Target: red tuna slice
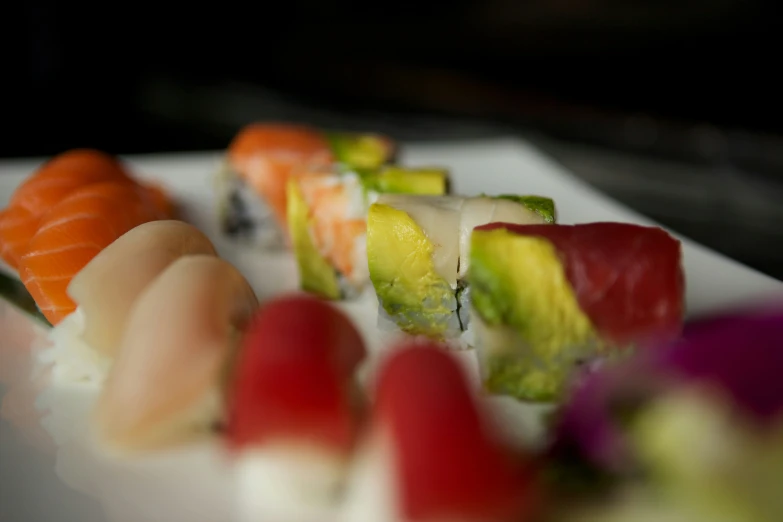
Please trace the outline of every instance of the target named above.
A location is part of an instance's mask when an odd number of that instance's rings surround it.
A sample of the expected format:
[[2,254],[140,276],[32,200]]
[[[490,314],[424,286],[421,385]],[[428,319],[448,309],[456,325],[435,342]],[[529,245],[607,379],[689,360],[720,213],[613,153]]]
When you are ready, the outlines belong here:
[[575,225],[518,225],[502,223],[493,223],[475,228],[485,231],[502,228],[516,234],[541,237],[550,241],[558,252],[581,309],[590,319],[601,336],[614,344],[621,346],[636,342],[664,343],[676,339],[681,333],[684,310],[684,276],[681,264],[681,246],[679,241],[660,228],[621,223],[601,222]]
[[469,388],[469,382],[456,361],[436,344],[419,345],[399,350],[386,362],[379,376],[374,416],[375,427],[387,431],[394,446],[400,516],[407,522],[431,520],[498,521],[519,520],[530,508],[530,481],[527,471],[517,464],[489,434]]
[[237,363],[229,407],[228,438],[235,448],[289,440],[309,443],[345,452],[353,446],[357,423],[351,397],[355,369],[365,356],[365,347],[359,333],[346,316],[328,304],[315,298],[302,295],[293,295],[274,299],[261,308],[245,333],[242,347]]

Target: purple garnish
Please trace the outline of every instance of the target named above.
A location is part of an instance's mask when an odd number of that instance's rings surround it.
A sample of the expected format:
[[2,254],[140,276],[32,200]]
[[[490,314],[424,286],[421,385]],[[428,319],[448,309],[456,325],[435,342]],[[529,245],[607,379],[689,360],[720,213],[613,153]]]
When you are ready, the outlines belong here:
[[673,346],[662,355],[663,364],[677,374],[689,380],[698,380],[713,385],[726,393],[741,410],[752,419],[764,422],[769,421],[783,414],[783,313],[738,317],[731,317],[696,325],[684,333],[684,339]]

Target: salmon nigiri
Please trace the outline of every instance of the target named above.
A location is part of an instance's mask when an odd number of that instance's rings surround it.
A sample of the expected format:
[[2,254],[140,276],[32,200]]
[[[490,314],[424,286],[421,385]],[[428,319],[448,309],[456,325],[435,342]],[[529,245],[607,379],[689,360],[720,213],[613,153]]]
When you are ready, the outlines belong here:
[[27,242],[35,233],[43,215],[72,191],[89,184],[110,181],[121,183],[133,183],[120,163],[114,158],[102,152],[89,149],[78,149],[55,156],[18,187],[12,196],[8,207],[0,215],[0,257],[13,268],[17,268],[19,261],[25,250]]
[[332,520],[339,498],[338,494],[357,432],[361,404],[355,400],[355,370],[365,357],[365,346],[357,330],[346,316],[326,302],[307,296],[294,295],[279,298],[265,305],[248,328],[238,360],[231,392],[228,438],[238,460],[239,520],[288,520],[322,522]]
[[288,180],[309,168],[332,164],[336,162],[358,168],[373,168],[388,161],[394,152],[391,141],[382,136],[327,133],[307,126],[273,123],[253,123],[242,129],[230,144],[226,155],[224,207],[221,218],[224,231],[229,235],[246,237],[266,247],[277,248],[288,242],[286,193]]
[[349,483],[342,521],[353,522],[436,522],[448,520],[467,522],[514,522],[527,520],[531,507],[531,476],[525,465],[515,461],[492,435],[482,416],[467,379],[459,365],[440,345],[428,344],[400,348],[385,362],[379,375],[371,424],[355,462]]
[[44,164],[29,178],[18,187],[12,196],[7,208],[0,212],[0,256],[11,268],[18,269],[21,257],[26,253],[28,242],[33,237],[46,213],[75,190],[94,183],[112,182],[131,185],[138,185],[140,190],[158,210],[162,217],[174,217],[176,209],[165,190],[156,184],[138,184],[130,175],[129,171],[115,158],[105,153],[90,149],[77,149],[60,154]]
[[161,448],[181,443],[206,434],[223,419],[223,391],[239,336],[257,308],[257,298],[245,278],[228,262],[210,255],[193,255],[180,258],[171,264],[145,289],[132,308],[116,361],[112,367],[94,416],[94,428],[99,440],[111,447],[126,451]]
[[74,191],[52,208],[40,223],[35,234],[28,243],[26,252],[22,257],[19,264],[20,278],[44,315],[52,325],[56,325],[66,316],[75,310],[76,305],[67,293],[67,288],[73,276],[86,266],[98,253],[128,231],[143,223],[159,219],[160,213],[137,186],[120,183],[107,182],[88,185]]
[[67,383],[82,382],[102,383],[118,351],[132,307],[140,295],[170,264],[187,255],[217,255],[213,245],[205,235],[194,227],[181,221],[164,220],[145,223],[129,231],[103,250],[73,277],[67,289],[68,294],[77,305],[76,311],[64,319],[50,332],[51,347],[38,355],[41,363],[52,366],[52,377],[58,381]]

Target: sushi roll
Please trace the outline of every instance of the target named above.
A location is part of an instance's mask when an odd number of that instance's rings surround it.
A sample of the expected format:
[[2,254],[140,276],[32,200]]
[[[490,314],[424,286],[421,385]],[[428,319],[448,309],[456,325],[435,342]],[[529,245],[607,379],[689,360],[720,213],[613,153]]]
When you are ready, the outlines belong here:
[[224,394],[239,337],[258,307],[257,298],[245,278],[230,263],[211,255],[189,255],[172,262],[138,297],[131,309],[119,349],[93,415],[93,438],[105,448],[120,452],[150,451],[171,447],[211,435],[225,421]]
[[661,228],[619,223],[596,223],[575,225],[529,226],[494,223],[476,228],[471,238],[469,275],[473,316],[476,323],[477,346],[484,384],[490,392],[532,401],[551,401],[562,395],[573,369],[581,365],[591,366],[608,357],[619,357],[635,347],[672,340],[680,334],[684,311],[684,278],[681,263],[681,244]]
[[242,129],[230,144],[218,176],[220,209],[219,216],[223,232],[230,237],[240,238],[269,249],[278,249],[288,245],[287,204],[286,190],[289,178],[311,168],[336,164],[349,168],[373,169],[391,160],[395,152],[393,143],[386,137],[366,134],[330,133],[304,126],[268,123],[253,123]]
[[299,270],[301,289],[328,299],[354,298],[358,296],[369,282],[366,251],[367,214],[369,206],[383,193],[442,195],[447,191],[448,175],[445,169],[408,169],[395,166],[388,166],[373,170],[364,170],[333,168],[313,170],[289,180],[288,199],[288,218],[294,252]]
[[377,382],[370,424],[363,437],[349,475],[341,522],[433,522],[451,520],[467,522],[513,522],[532,519],[536,499],[534,474],[525,459],[510,452],[497,441],[473,394],[473,388],[458,363],[437,344],[400,347],[382,366]]
[[362,404],[354,378],[356,368],[365,358],[366,350],[360,335],[347,317],[327,303],[312,296],[294,295],[276,298],[262,308],[246,332],[234,375],[229,404],[228,440],[237,464],[239,521],[274,520],[297,522],[339,522],[335,517],[340,498],[340,493],[359,425]]
[[452,196],[417,196],[382,194],[370,208],[368,215],[367,252],[369,274],[379,302],[379,326],[383,329],[399,330],[409,335],[422,336],[439,341],[448,341],[451,346],[459,348],[471,347],[469,307],[469,288],[467,278],[469,263],[469,240],[474,227],[499,220],[522,224],[552,224],[556,219],[554,203],[551,199],[535,196],[466,197]]
[[181,221],[164,220],[146,223],[132,229],[99,253],[69,281],[67,293],[76,306],[75,310],[49,332],[50,346],[37,356],[43,366],[51,366],[53,379],[57,382],[86,382],[101,385],[118,350],[133,305],[138,297],[158,276],[165,268],[181,257],[191,255],[217,255],[213,245],[205,235],[194,227]]

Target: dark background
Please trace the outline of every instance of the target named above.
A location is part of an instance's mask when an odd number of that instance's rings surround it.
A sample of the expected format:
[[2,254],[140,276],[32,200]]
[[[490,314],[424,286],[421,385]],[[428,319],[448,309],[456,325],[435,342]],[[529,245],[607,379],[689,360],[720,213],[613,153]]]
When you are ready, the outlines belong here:
[[513,133],[526,137],[592,184],[676,230],[777,277],[783,277],[780,197],[783,192],[783,123],[780,99],[780,20],[773,3],[754,0],[677,1],[559,0],[536,2],[517,0],[481,0],[364,2],[253,2],[84,4],[45,2],[4,6],[2,16],[4,46],[2,157],[50,155],[71,147],[88,146],[121,153],[223,149],[240,126],[254,119],[298,120],[331,127],[375,129],[406,140],[457,139]]

